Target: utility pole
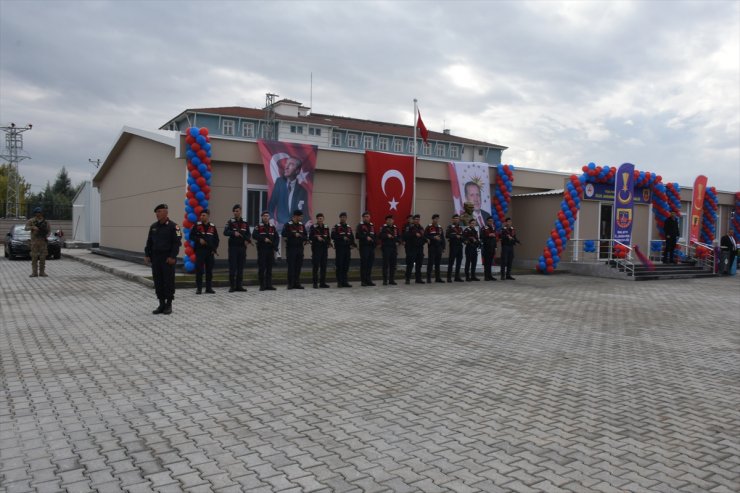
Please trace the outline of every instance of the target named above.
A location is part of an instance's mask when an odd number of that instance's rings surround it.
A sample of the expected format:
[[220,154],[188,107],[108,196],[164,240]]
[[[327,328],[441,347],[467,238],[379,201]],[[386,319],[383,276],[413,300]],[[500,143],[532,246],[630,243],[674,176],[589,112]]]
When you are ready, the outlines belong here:
[[0,128],[5,134],[5,146],[0,157],[6,161],[9,165],[6,200],[5,216],[9,218],[15,218],[19,217],[20,199],[20,175],[18,169],[19,161],[31,157],[22,153],[23,145],[23,138],[22,133],[32,129],[32,123],[24,127],[18,127],[15,123],[11,123],[7,126],[0,126]]
[[274,104],[276,99],[279,95],[271,93],[267,93],[266,96],[265,108],[266,114],[266,122],[263,128],[262,138],[266,140],[272,140],[275,138],[273,134],[274,129],[275,117]]
[[99,158],[95,160],[88,158],[89,163],[93,164],[96,169],[98,169],[101,163],[101,161]]

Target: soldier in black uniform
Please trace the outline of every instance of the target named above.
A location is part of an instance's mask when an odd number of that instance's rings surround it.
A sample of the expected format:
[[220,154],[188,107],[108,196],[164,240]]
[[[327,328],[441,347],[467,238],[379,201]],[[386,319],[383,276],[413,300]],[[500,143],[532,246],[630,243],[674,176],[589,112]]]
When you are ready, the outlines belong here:
[[463,254],[463,228],[460,224],[460,217],[457,213],[452,216],[452,223],[447,227],[446,234],[446,238],[449,243],[449,258],[447,274],[447,283],[452,282],[452,277],[453,263],[455,266],[455,274],[454,281],[459,282],[464,282],[460,275],[460,271]]
[[288,266],[287,285],[287,289],[305,289],[300,283],[300,276],[303,263],[304,253],[304,246],[308,241],[306,228],[302,222],[303,214],[301,210],[297,209],[293,211],[291,220],[283,226],[282,235],[285,239],[286,243],[286,258]]
[[394,223],[394,219],[392,215],[387,215],[385,218],[386,222],[381,228],[379,236],[382,251],[383,261],[382,275],[383,277],[383,285],[396,285],[395,276],[397,265],[397,247],[401,240],[398,227]]
[[422,270],[424,254],[423,248],[425,243],[424,232],[424,228],[419,224],[420,220],[420,215],[416,214],[413,218],[412,222],[405,227],[403,237],[406,247],[406,264],[405,283],[410,284],[412,269],[415,268],[415,282],[421,284],[426,284],[422,279]]
[[241,216],[241,208],[238,203],[232,207],[233,217],[228,220],[223,231],[224,236],[228,237],[228,249],[230,292],[243,292],[247,290],[243,286],[243,273],[245,264],[247,244],[251,244],[251,234],[249,225]]
[[335,264],[337,283],[338,287],[343,288],[353,287],[348,282],[348,274],[351,255],[351,247],[356,246],[353,232],[351,228],[347,223],[347,212],[342,212],[339,216],[340,222],[335,225],[332,231],[331,236],[336,253]]
[[502,250],[501,255],[501,272],[500,279],[515,280],[511,275],[511,271],[514,254],[514,245],[520,243],[516,236],[516,232],[512,225],[512,221],[510,217],[507,217],[503,226],[500,232]]
[[376,236],[373,223],[371,221],[370,212],[366,211],[362,213],[362,222],[358,224],[356,231],[356,240],[359,244],[360,258],[361,286],[376,286],[372,281],[372,269],[374,262],[376,243]]
[[216,254],[219,243],[219,238],[216,227],[213,223],[209,222],[209,209],[204,209],[200,215],[199,222],[194,225],[190,233],[190,241],[193,243],[196,257],[196,294],[202,294],[203,273],[205,270],[206,286],[205,293],[214,294],[212,287],[213,268]]
[[482,259],[484,267],[484,281],[495,281],[495,278],[492,274],[492,268],[494,264],[494,259],[496,251],[497,236],[498,236],[494,223],[493,217],[488,217],[486,220],[486,225],[481,229],[480,234],[482,245]]
[[470,219],[468,227],[463,232],[463,239],[465,246],[465,281],[481,281],[476,275],[477,260],[480,243],[477,228],[476,230],[477,222],[475,219]]
[[311,226],[309,230],[309,239],[311,243],[312,255],[313,288],[327,288],[331,287],[326,283],[326,273],[328,253],[328,249],[331,245],[330,229],[324,223],[324,214],[319,212],[316,216],[316,223]]
[[440,268],[442,253],[445,248],[445,238],[443,229],[439,224],[439,214],[433,214],[432,219],[432,223],[425,228],[425,238],[428,244],[427,283],[431,283],[432,270],[434,270],[435,282],[442,283],[446,282],[441,277],[440,272]]
[[181,243],[181,230],[177,224],[168,219],[168,205],[159,203],[154,209],[157,219],[150,227],[145,248],[145,262],[151,265],[156,294],[160,305],[152,312],[156,314],[171,314],[175,290],[175,267]]
[[271,290],[276,290],[272,285],[272,269],[275,257],[275,253],[279,247],[279,237],[276,228],[270,224],[270,217],[269,212],[265,211],[261,215],[261,223],[254,228],[252,235],[257,247],[258,257],[258,277],[260,284],[260,291]]

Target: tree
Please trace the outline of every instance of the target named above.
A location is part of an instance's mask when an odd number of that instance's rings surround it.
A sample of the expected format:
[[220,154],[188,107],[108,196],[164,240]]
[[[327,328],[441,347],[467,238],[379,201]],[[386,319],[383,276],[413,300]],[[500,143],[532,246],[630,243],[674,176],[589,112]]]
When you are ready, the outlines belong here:
[[43,191],[36,194],[29,195],[28,202],[31,207],[41,207],[49,218],[62,219],[72,219],[72,203],[77,192],[82,185],[82,182],[73,188],[71,181],[65,167],[61,168],[56,177],[53,185],[48,181]]
[[[8,163],[0,164],[0,217],[4,217],[6,215],[7,193],[7,187],[9,178],[14,171]],[[24,178],[21,176],[18,177],[19,195],[19,214],[25,213],[26,199],[32,186],[26,182]]]

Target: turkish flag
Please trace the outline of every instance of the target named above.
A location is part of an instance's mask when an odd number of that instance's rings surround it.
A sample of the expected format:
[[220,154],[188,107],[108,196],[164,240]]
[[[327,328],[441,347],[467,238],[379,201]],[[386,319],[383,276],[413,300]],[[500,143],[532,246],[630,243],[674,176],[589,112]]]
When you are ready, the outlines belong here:
[[390,214],[394,216],[395,223],[400,227],[404,224],[406,218],[412,211],[412,201],[414,189],[414,176],[413,157],[370,151],[365,151],[366,169],[366,208],[370,213],[377,232],[385,221],[385,216]]
[[428,138],[428,131],[421,117],[420,112],[418,112],[417,124],[416,124],[422,138],[425,143],[427,142]]

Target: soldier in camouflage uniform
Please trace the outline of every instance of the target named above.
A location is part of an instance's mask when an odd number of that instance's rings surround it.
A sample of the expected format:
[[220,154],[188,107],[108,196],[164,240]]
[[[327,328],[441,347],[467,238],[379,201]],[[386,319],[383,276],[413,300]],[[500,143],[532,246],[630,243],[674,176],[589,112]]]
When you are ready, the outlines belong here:
[[32,271],[31,277],[47,277],[45,270],[45,261],[48,254],[47,238],[50,231],[50,224],[44,219],[42,209],[37,207],[33,210],[35,217],[26,222],[25,230],[31,231],[31,249]]

